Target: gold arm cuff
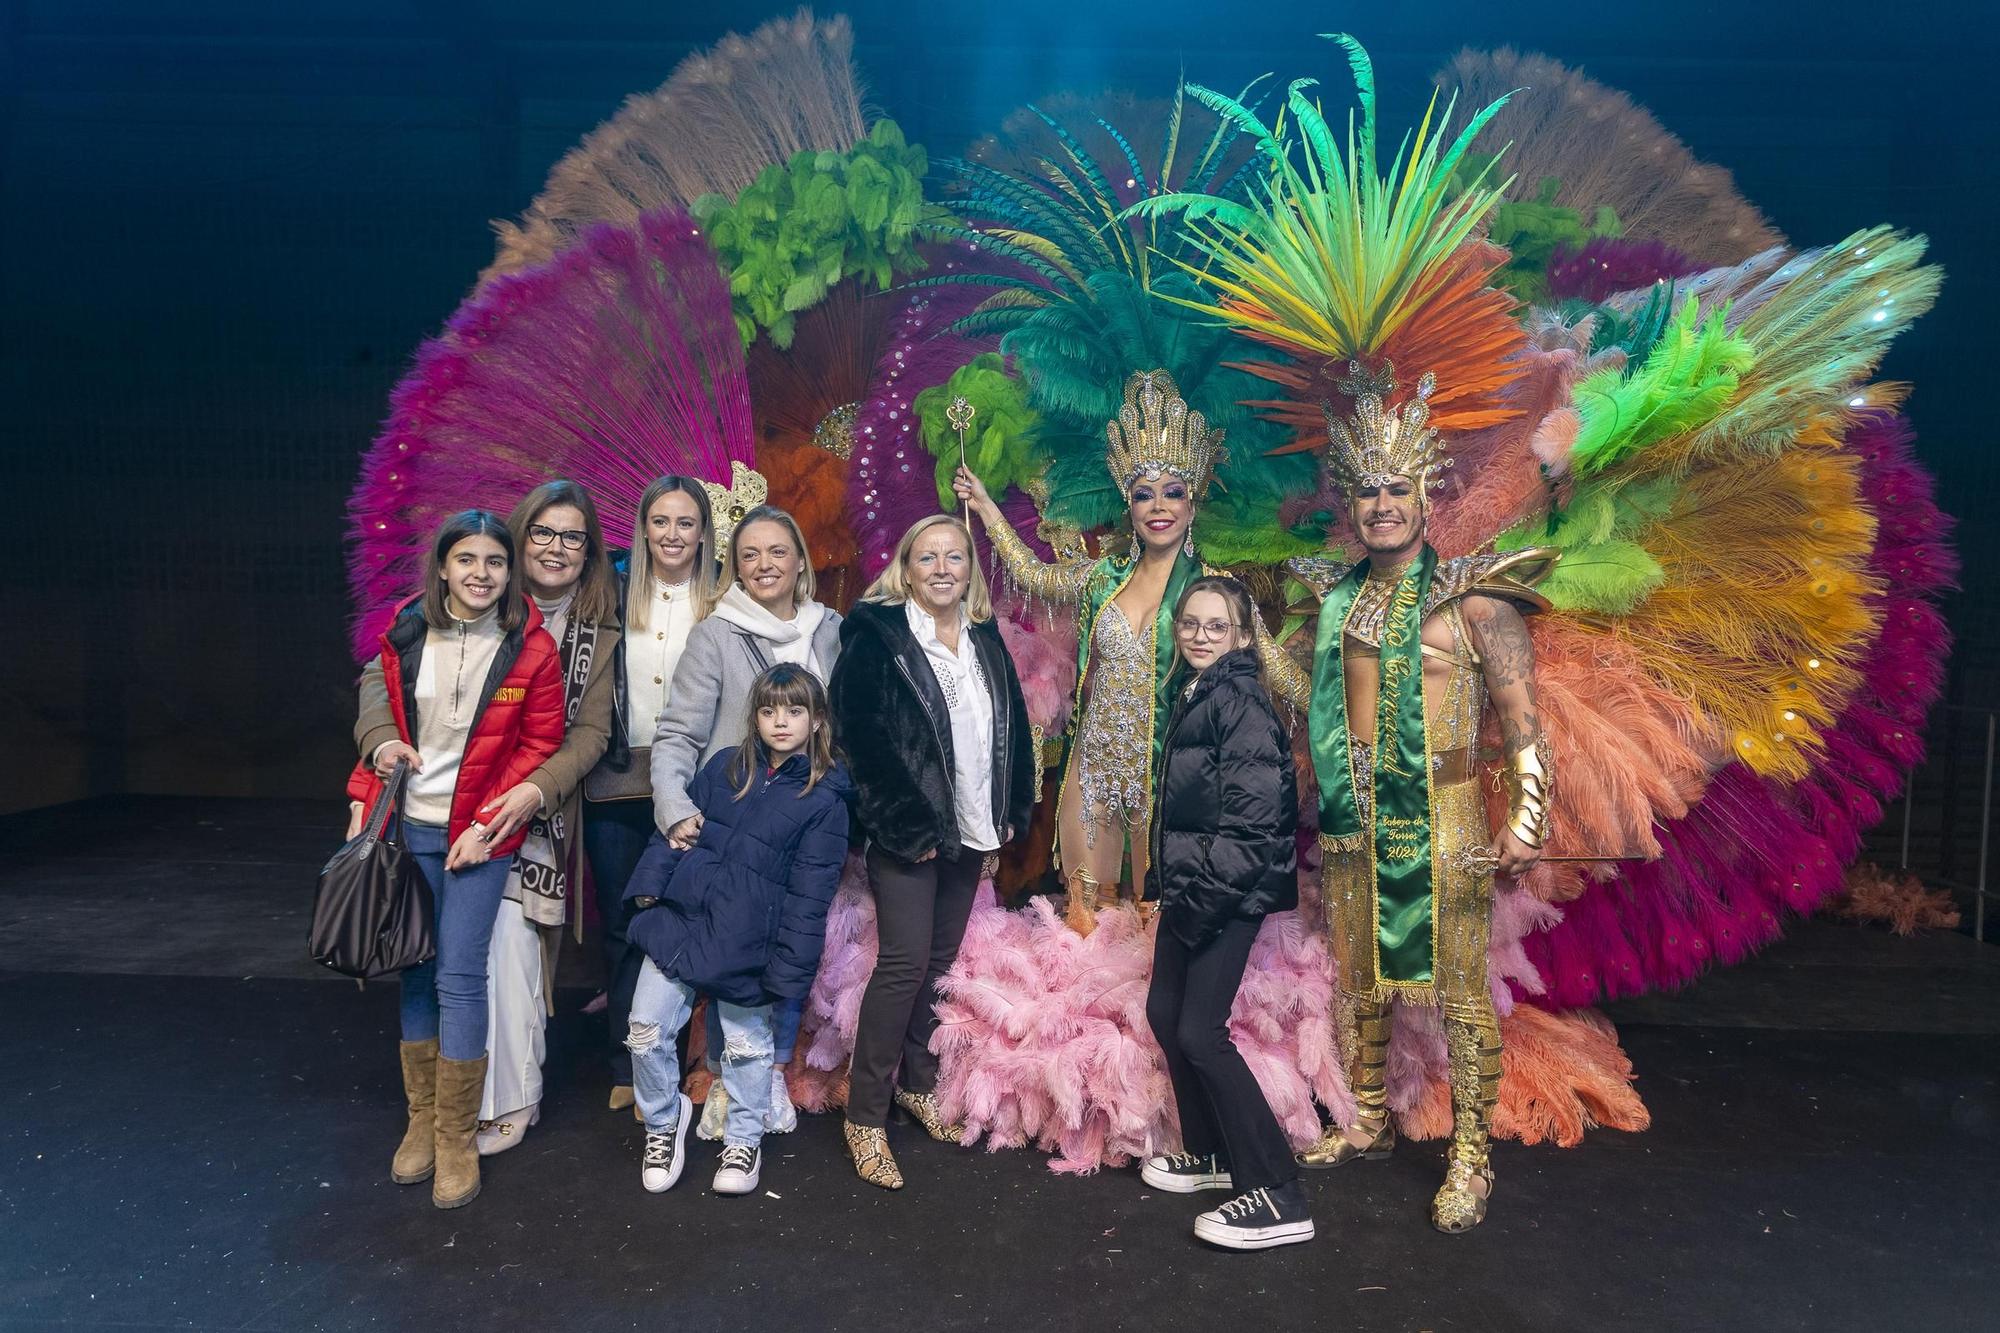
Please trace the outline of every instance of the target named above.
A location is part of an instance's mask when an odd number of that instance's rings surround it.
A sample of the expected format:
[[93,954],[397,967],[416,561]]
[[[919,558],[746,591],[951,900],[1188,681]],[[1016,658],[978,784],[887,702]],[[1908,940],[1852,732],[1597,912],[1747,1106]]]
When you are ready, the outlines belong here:
[[1312,686],[1311,674],[1297,663],[1295,658],[1270,635],[1261,615],[1252,607],[1253,630],[1258,654],[1273,692],[1294,708],[1303,710],[1310,706]]
[[1538,737],[1535,743],[1516,752],[1511,759],[1511,769],[1508,776],[1512,799],[1508,822],[1509,831],[1526,846],[1539,850],[1543,846],[1548,828],[1550,799],[1553,788],[1552,756],[1546,737]]

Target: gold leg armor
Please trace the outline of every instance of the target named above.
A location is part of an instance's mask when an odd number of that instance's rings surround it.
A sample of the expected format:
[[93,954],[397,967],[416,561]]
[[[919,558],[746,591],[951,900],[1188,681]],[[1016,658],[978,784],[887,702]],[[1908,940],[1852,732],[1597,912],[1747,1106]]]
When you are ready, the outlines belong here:
[[1497,1021],[1489,997],[1473,1002],[1446,1005],[1443,1021],[1454,1122],[1445,1180],[1432,1205],[1432,1222],[1441,1232],[1460,1233],[1471,1230],[1483,1220],[1494,1182],[1489,1153],[1489,1137],[1492,1109],[1496,1105],[1501,1072],[1501,1045]]
[[1386,1064],[1392,1021],[1388,1002],[1354,1000],[1344,995],[1337,1004],[1336,1031],[1356,1104],[1356,1119],[1344,1129],[1330,1128],[1315,1145],[1296,1156],[1300,1166],[1315,1169],[1331,1168],[1358,1159],[1374,1160],[1389,1156],[1395,1144],[1395,1134],[1386,1099]]
[[1086,870],[1078,868],[1067,875],[1068,903],[1065,918],[1067,925],[1079,935],[1088,936],[1095,929],[1095,918],[1099,905],[1100,886],[1097,880]]

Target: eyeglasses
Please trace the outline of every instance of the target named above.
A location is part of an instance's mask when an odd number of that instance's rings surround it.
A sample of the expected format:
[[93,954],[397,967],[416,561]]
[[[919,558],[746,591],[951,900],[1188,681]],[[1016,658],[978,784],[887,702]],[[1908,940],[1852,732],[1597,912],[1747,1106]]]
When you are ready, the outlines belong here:
[[1238,626],[1229,621],[1202,621],[1191,618],[1181,618],[1176,623],[1177,633],[1182,637],[1192,639],[1207,639],[1222,640],[1238,630]]
[[583,550],[587,543],[588,532],[581,530],[568,530],[558,531],[542,524],[533,524],[526,530],[530,543],[536,546],[547,546],[559,538],[564,549],[572,551]]

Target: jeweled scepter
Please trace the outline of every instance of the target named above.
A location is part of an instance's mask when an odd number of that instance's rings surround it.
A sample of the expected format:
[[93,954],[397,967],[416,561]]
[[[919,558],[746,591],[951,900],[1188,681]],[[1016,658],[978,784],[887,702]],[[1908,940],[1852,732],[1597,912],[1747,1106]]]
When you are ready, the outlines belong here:
[[[970,474],[966,450],[966,436],[976,415],[976,410],[966,397],[958,396],[949,404],[946,415],[949,423],[957,432],[960,457],[959,466]],[[968,538],[968,560],[976,566],[976,548],[971,521],[967,520],[964,525]]]

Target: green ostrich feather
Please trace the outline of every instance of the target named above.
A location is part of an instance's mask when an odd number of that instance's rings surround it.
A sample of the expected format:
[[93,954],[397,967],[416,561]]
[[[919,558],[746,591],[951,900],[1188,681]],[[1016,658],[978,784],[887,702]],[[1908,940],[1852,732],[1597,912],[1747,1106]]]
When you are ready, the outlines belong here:
[[768,166],[733,202],[719,195],[704,196],[691,206],[728,274],[739,329],[747,346],[763,329],[778,348],[790,347],[797,313],[818,304],[837,283],[855,277],[880,290],[924,266],[915,246],[924,229],[942,214],[924,202],[922,180],[929,162],[922,146],[908,145],[894,121],[878,120],[866,137],[844,152],[802,150],[785,163]]
[[988,353],[957,369],[945,384],[922,390],[913,400],[923,446],[936,460],[936,483],[941,507],[949,511],[958,504],[951,487],[960,460],[959,434],[946,415],[951,402],[963,397],[975,411],[964,443],[966,464],[994,495],[1033,479],[1046,467],[1047,456],[1037,445],[1042,423],[1021,382],[1006,373],[1001,355]]
[[1724,310],[1716,309],[1703,318],[1697,300],[1686,301],[1637,369],[1605,370],[1587,377],[1576,386],[1574,398],[1583,423],[1570,453],[1570,471],[1579,478],[1612,469],[1654,443],[1700,428],[1715,419],[1736,395],[1741,376],[1755,361],[1751,344],[1727,330]]

